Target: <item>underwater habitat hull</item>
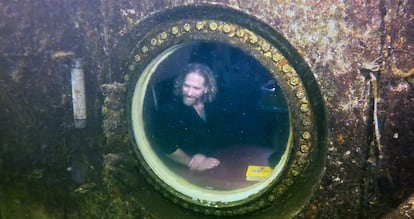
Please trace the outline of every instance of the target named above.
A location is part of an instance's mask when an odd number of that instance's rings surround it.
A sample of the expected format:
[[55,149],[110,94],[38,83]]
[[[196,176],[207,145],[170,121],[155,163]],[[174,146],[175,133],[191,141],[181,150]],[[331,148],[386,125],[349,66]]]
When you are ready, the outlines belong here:
[[[233,1],[227,0],[205,1],[146,0],[94,1],[69,0],[63,2],[42,0],[34,2],[0,2],[0,205],[0,218],[276,218],[401,218],[413,216],[414,173],[413,168],[414,116],[413,67],[414,42],[413,23],[414,5],[412,1],[379,0],[366,2],[356,1],[296,1]],[[156,75],[155,69],[172,54],[177,54],[180,48],[195,48],[192,43],[215,46],[208,62],[222,77],[219,86],[224,93],[228,80],[243,87],[235,97],[239,101],[225,106],[232,110],[245,109],[265,110],[263,106],[254,107],[259,102],[270,104],[286,101],[284,108],[266,108],[266,116],[287,111],[289,128],[280,134],[290,133],[282,140],[286,145],[281,154],[273,153],[281,161],[271,165],[278,168],[266,186],[259,183],[249,192],[250,184],[242,184],[238,195],[222,193],[224,202],[217,201],[214,190],[207,198],[196,189],[188,193],[178,186],[187,173],[174,184],[158,173],[169,173],[168,168],[158,169],[162,162],[153,160],[150,146],[138,139],[144,126],[142,120],[134,118],[135,108],[144,111],[145,98],[152,97],[151,83],[171,78],[175,72]],[[230,65],[224,67],[214,63],[235,63],[240,56],[230,56],[234,50],[227,48],[235,48],[244,52],[268,71],[271,79],[276,81],[284,96],[272,96],[272,86],[251,95],[249,88],[261,84],[267,76]],[[81,57],[84,84],[86,126],[75,126],[71,81],[72,62]],[[231,134],[247,142],[243,132],[259,130],[259,124],[266,124],[264,113],[253,119],[242,113],[233,113],[234,118],[257,120],[256,126],[244,126]],[[164,72],[178,69],[190,56],[203,60],[200,50],[187,49]],[[237,65],[252,65],[249,61]]]

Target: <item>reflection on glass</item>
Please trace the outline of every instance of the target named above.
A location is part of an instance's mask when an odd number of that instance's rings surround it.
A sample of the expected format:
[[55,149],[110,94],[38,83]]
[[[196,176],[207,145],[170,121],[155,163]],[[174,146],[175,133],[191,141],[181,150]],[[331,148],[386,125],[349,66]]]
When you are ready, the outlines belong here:
[[147,89],[144,105],[144,119],[146,134],[152,146],[167,167],[189,182],[204,188],[219,190],[233,190],[242,188],[252,185],[265,178],[277,164],[285,150],[289,133],[289,116],[285,99],[277,83],[265,68],[256,60],[240,50],[225,44],[200,42],[190,44],[182,47],[173,53],[160,64],[152,76]]

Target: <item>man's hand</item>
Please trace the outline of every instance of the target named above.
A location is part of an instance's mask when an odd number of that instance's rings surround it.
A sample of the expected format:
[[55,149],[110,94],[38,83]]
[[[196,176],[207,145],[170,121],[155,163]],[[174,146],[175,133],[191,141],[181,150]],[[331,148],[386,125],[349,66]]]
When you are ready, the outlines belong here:
[[209,157],[207,157],[201,154],[198,154],[194,155],[188,165],[191,171],[203,171],[217,167],[220,163],[220,161],[215,158]]
[[188,165],[190,169],[191,170],[193,170],[191,171],[197,170],[201,163],[203,163],[203,162],[206,158],[207,157],[201,154],[195,154],[190,161]]

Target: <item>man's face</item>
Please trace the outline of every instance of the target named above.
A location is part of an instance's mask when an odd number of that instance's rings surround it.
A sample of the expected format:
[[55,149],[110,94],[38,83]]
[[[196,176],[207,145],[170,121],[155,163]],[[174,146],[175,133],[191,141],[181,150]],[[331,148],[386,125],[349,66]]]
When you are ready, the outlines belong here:
[[205,81],[203,77],[195,73],[190,73],[185,77],[182,89],[183,99],[183,103],[188,106],[191,106],[199,102],[204,94],[207,93],[207,88],[205,85]]

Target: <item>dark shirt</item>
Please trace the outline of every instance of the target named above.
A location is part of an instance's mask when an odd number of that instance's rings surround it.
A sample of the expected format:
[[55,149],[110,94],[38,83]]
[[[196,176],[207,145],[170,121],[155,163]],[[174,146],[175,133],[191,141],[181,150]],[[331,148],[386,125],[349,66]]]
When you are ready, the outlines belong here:
[[192,106],[186,106],[181,99],[175,99],[162,106],[161,105],[158,116],[158,127],[154,134],[155,134],[156,140],[158,147],[158,152],[165,154],[172,154],[178,147],[190,156],[199,153],[209,156],[217,147],[221,147],[223,136],[220,135],[220,123],[218,110],[214,108],[212,104],[205,104],[206,122],[200,117]]

